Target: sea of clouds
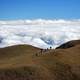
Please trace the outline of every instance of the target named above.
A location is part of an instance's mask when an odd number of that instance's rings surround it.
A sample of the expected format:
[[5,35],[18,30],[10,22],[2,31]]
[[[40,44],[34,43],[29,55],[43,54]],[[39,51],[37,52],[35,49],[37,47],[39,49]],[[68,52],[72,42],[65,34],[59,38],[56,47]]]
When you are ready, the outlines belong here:
[[4,21],[0,21],[0,48],[1,48],[14,45],[24,44],[28,44],[36,47],[43,48],[49,48],[51,46],[54,48],[68,41],[73,40],[80,39],[80,22],[79,18],[78,20],[65,20],[61,19],[57,20],[49,20],[41,19],[37,19],[35,20],[18,20]]

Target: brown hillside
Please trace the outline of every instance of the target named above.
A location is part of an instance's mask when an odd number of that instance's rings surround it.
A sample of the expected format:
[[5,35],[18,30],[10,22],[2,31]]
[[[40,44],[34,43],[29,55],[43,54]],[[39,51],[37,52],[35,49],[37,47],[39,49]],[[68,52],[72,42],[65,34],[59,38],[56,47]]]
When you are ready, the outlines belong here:
[[74,41],[70,41],[61,45],[55,49],[60,49],[58,48],[63,49],[64,49],[68,48],[73,47],[80,44],[80,40],[72,40]]
[[41,53],[41,49],[31,46],[27,45],[20,45],[4,48],[0,49],[0,80],[80,80],[80,45],[78,40],[76,41],[72,41],[76,46],[65,49],[63,49],[59,48],[54,50],[55,49],[49,50],[42,50],[42,51]]

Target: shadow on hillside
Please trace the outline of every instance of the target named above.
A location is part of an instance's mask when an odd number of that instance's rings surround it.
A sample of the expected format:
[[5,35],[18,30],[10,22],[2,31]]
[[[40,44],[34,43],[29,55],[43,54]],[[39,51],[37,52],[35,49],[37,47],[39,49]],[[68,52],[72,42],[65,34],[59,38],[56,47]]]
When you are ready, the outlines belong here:
[[57,49],[65,49],[73,47],[80,44],[80,40],[72,40],[74,41],[70,41],[63,44],[56,48]]

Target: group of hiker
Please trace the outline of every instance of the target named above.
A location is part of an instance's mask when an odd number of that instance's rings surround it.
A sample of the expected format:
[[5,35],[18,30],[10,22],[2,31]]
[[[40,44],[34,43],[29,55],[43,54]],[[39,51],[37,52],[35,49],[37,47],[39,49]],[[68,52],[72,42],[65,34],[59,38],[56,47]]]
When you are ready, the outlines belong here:
[[36,56],[41,55],[44,53],[45,53],[52,49],[51,45],[50,48],[44,49],[40,49],[40,50],[37,54],[36,52]]

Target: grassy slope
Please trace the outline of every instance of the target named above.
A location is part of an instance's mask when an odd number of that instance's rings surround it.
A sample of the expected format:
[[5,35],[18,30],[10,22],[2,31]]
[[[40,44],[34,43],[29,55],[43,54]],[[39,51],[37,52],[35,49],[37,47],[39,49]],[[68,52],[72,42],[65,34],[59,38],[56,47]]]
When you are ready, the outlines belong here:
[[[17,80],[15,79],[20,80],[20,79],[23,80],[27,80],[25,79],[30,80],[80,80],[80,71],[79,73],[80,69],[80,45],[77,45],[73,47],[66,49],[60,49],[50,50],[46,52],[43,52],[43,55],[39,54],[40,50],[40,49],[27,45],[17,45],[19,46],[15,46],[4,48],[5,49],[0,49],[0,80],[3,78],[3,80]],[[37,56],[34,54],[38,53],[39,55]]]
[[33,64],[32,58],[33,54],[36,54],[34,53],[39,51],[39,49],[28,45],[18,45],[16,46],[15,46],[4,48],[0,50],[0,68],[6,68],[11,67],[20,66],[23,65],[21,66],[26,65]]

